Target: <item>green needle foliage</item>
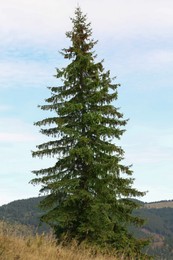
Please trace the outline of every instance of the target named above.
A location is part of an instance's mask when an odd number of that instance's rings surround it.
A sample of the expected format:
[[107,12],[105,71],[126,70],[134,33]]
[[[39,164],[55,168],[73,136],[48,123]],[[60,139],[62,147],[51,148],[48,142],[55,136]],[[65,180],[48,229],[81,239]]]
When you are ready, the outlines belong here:
[[41,192],[47,193],[46,198],[40,203],[47,213],[41,219],[54,228],[57,238],[61,239],[65,237],[70,241],[75,238],[80,243],[84,241],[88,243],[99,245],[101,247],[113,248],[120,251],[125,249],[129,252],[136,252],[139,254],[145,243],[135,239],[132,235],[128,233],[128,225],[133,223],[138,225],[144,223],[141,219],[132,216],[132,211],[138,207],[137,203],[130,199],[132,197],[144,196],[144,193],[132,188],[133,181],[131,168],[122,164],[124,153],[123,149],[115,144],[115,141],[121,137],[125,130],[123,129],[128,121],[123,119],[123,114],[113,105],[113,101],[116,101],[118,96],[117,89],[120,84],[113,84],[110,75],[110,71],[105,71],[103,67],[103,61],[96,63],[96,56],[94,53],[93,48],[97,42],[92,39],[92,30],[87,22],[86,17],[78,6],[75,12],[75,18],[72,19],[73,27],[72,31],[66,33],[67,38],[71,40],[71,46],[61,52],[64,58],[70,61],[66,67],[61,69],[57,69],[56,79],[61,79],[62,85],[57,87],[50,87],[51,96],[45,100],[47,104],[40,106],[42,110],[54,112],[54,117],[44,119],[34,124],[41,127],[41,133],[51,138],[51,141],[46,142],[37,146],[37,151],[33,151],[33,157],[41,157],[45,156],[56,157],[56,162],[54,166],[39,170],[34,171],[36,178],[32,180],[32,184],[42,184]]

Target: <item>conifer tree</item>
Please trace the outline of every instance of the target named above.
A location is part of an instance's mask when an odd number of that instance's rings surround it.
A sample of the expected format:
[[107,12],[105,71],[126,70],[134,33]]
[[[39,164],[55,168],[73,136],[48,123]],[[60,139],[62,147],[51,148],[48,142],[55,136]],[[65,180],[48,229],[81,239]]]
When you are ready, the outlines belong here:
[[46,104],[40,106],[43,111],[52,111],[54,116],[42,120],[34,123],[41,128],[41,133],[51,138],[50,141],[41,144],[37,146],[37,150],[32,152],[33,157],[43,157],[45,156],[56,157],[56,162],[53,166],[39,170],[34,171],[36,178],[32,180],[32,184],[42,184],[41,192],[46,193],[46,198],[42,201],[41,206],[47,211],[41,219],[52,226],[56,234],[57,238],[61,239],[65,236],[70,240],[75,238],[80,243],[85,240],[88,243],[109,247],[119,250],[126,248],[128,252],[137,252],[139,255],[144,243],[134,238],[128,231],[129,224],[142,224],[142,220],[132,215],[132,211],[138,207],[137,203],[131,199],[145,194],[132,187],[133,183],[132,171],[130,166],[123,165],[124,152],[122,148],[116,144],[116,140],[120,139],[125,130],[124,130],[127,120],[123,119],[123,114],[112,104],[118,99],[118,94],[117,89],[119,85],[111,82],[115,79],[110,79],[110,71],[105,71],[103,65],[103,61],[97,63],[95,53],[93,48],[97,42],[92,39],[92,31],[90,23],[87,23],[87,18],[78,6],[75,12],[75,16],[72,20],[73,27],[71,31],[66,33],[67,38],[69,38],[71,43],[70,47],[63,49],[61,53],[68,62],[68,64],[65,68],[57,69],[56,77],[61,80],[62,85],[55,87],[49,87],[51,93],[50,97],[45,100]]

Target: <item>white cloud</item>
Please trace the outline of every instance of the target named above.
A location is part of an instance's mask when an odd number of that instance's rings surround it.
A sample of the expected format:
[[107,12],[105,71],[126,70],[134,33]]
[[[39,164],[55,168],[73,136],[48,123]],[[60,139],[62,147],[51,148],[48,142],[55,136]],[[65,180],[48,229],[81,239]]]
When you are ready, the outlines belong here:
[[[0,141],[2,145],[2,142],[8,142],[15,143],[24,142],[28,142],[37,140],[38,136],[33,130],[34,130],[32,126],[27,123],[26,123],[19,119],[15,118],[0,118]],[[3,150],[3,147],[2,148]]]
[[130,164],[132,163],[138,165],[149,165],[149,166],[157,164],[160,165],[165,164],[172,164],[173,152],[173,129],[171,128],[167,129],[159,127],[146,126],[142,126],[136,125],[131,128],[125,135],[122,139],[122,144],[124,148],[126,161]]
[[[124,50],[122,49],[120,54],[118,55],[115,49],[115,52],[110,56],[108,60],[109,60],[108,66],[110,66],[112,71],[113,66],[116,66],[116,70],[114,70],[119,72],[118,75],[120,74],[139,73],[140,73],[142,79],[143,73],[149,73],[153,72],[153,75],[156,74],[159,76],[162,75],[162,79],[164,76],[165,78],[168,73],[170,73],[170,78],[172,75],[172,80],[173,82],[173,77],[171,72],[173,68],[173,49],[169,49],[165,47],[166,48],[163,47],[159,49],[155,48],[152,44],[148,50],[145,50],[145,47],[141,45],[139,48],[138,48],[127,51],[127,49],[125,55],[123,52]],[[123,49],[128,48],[128,43],[127,46]],[[116,64],[114,65],[114,61],[116,61]],[[156,87],[158,88],[158,83]]]
[[0,88],[4,88],[13,86],[15,87],[20,85],[20,87],[24,87],[30,85],[34,86],[32,87],[39,86],[44,82],[44,84],[47,84],[54,79],[53,74],[55,74],[55,65],[52,64],[52,67],[51,65],[47,63],[47,64],[34,61],[22,61],[18,60],[20,61],[1,61],[0,64],[1,77],[0,78]]
[[39,193],[39,188],[37,187],[33,187],[30,183],[30,186],[26,181],[25,185],[21,185],[20,182],[23,180],[18,179],[19,183],[17,185],[14,181],[13,185],[12,183],[5,183],[5,188],[1,186],[0,206],[11,202],[16,200],[27,199],[33,197],[38,197]]
[[[0,81],[0,87],[5,87],[24,82],[31,85],[40,85],[41,81],[48,83],[54,73],[54,67],[59,65],[57,60],[55,65],[56,56],[53,62],[50,57],[48,63],[42,51],[41,63],[35,56],[41,50],[46,50],[44,54],[52,52],[57,54],[57,58],[61,58],[57,51],[69,44],[65,42],[65,32],[71,29],[71,22],[69,18],[74,16],[74,11],[77,4],[76,0],[69,1],[65,0],[55,1],[57,0],[36,0],[5,0],[1,2],[0,17],[0,45],[3,53],[7,53],[9,59],[3,60],[1,58],[0,67],[1,74]],[[168,66],[173,63],[173,51],[162,48],[154,50],[143,50],[141,53],[141,48],[130,46],[130,44],[135,44],[142,37],[160,37],[172,34],[173,20],[173,2],[168,0],[164,1],[152,0],[149,1],[141,0],[122,1],[118,0],[114,1],[96,0],[95,1],[81,0],[79,2],[84,13],[88,13],[88,21],[91,21],[94,29],[94,38],[98,38],[100,42],[98,46],[101,50],[105,49],[104,56],[99,58],[104,58],[105,54],[110,58],[106,60],[112,69],[115,60],[117,61],[115,70],[118,75],[141,70],[148,71]],[[134,37],[136,42],[132,42],[122,49],[121,53],[114,52],[110,54],[109,49],[119,41],[125,41]],[[34,46],[34,52],[29,54],[29,61],[27,57],[22,60],[20,56],[23,49],[27,49]],[[124,54],[125,48],[132,48],[132,51],[127,50]],[[16,58],[13,57],[16,51]],[[60,67],[63,64],[61,60]]]
[[1,3],[0,19],[1,38],[6,41],[13,42],[17,41],[28,40],[34,43],[40,43],[40,41],[51,42],[53,37],[58,38],[58,32],[62,30],[68,23],[68,19],[66,16],[70,7],[67,3],[67,1],[39,1],[27,0],[23,1],[17,0],[7,0]]
[[153,64],[153,65],[158,67],[159,66],[164,66],[168,64],[169,66],[171,62],[173,65],[173,50],[169,50],[161,49],[159,50],[155,50],[151,52],[150,51],[147,55],[148,64]]
[[[0,26],[1,34],[0,36],[3,41],[11,40],[16,41],[24,39],[34,43],[42,41],[49,44],[57,44],[58,39],[61,39],[66,31],[71,29],[71,22],[69,18],[74,16],[74,11],[78,1],[80,6],[81,5],[83,12],[88,14],[88,20],[91,21],[95,32],[104,35],[109,35],[113,38],[130,37],[134,35],[142,36],[143,34],[148,35],[160,35],[172,33],[173,19],[173,2],[169,0],[164,1],[152,0],[148,1],[144,0],[139,1],[137,0],[126,1],[114,0],[107,1],[103,0],[88,1],[84,0],[79,1],[73,0],[69,1],[65,0],[43,0],[45,1],[37,0],[5,0],[1,3],[0,20]],[[52,41],[56,38],[56,42]]]
[[138,186],[139,190],[146,191],[148,191],[146,195],[140,199],[145,202],[151,202],[163,200],[172,200],[172,189],[171,184],[168,188],[168,185],[160,185],[155,181],[156,182],[151,184],[145,185],[141,186],[143,185]]
[[128,60],[131,69],[150,71],[152,69],[160,69],[165,70],[165,68],[168,68],[169,71],[171,65],[172,67],[173,65],[173,50],[166,49],[162,48],[163,49],[156,49],[145,51],[145,50],[140,53],[133,53],[134,56],[133,57],[129,57],[129,62]]
[[33,135],[29,134],[25,134],[9,133],[1,133],[0,131],[0,142],[21,142],[26,141],[24,142],[28,141],[27,142],[33,141],[38,139]]

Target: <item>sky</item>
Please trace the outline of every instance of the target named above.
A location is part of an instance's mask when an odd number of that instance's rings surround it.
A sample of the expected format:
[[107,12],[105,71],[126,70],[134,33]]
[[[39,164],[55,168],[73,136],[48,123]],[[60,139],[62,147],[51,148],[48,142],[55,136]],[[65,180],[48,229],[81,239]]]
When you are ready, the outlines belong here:
[[37,145],[47,140],[33,123],[48,116],[36,106],[43,104],[45,99],[51,96],[47,86],[58,86],[59,81],[55,78],[56,68],[64,67],[64,61],[59,52],[65,47],[69,47],[70,43],[64,34],[72,29],[70,17],[74,17],[75,8],[79,5],[91,24],[93,31],[93,38],[98,41],[95,49],[99,60],[104,59],[104,70],[110,70],[112,77],[116,76],[115,83],[120,83],[119,96],[115,106],[119,107],[125,119],[129,118],[125,133],[118,144],[125,150],[125,157],[124,164],[132,165],[134,181],[134,187],[141,191],[148,191],[146,195],[140,199],[147,202],[173,199],[173,62],[173,0],[69,0],[0,0],[0,6],[0,206],[15,200],[39,196],[40,187],[31,185],[30,180],[35,177],[31,171],[53,165],[53,160],[46,158],[42,159],[32,158],[31,151],[36,149]]

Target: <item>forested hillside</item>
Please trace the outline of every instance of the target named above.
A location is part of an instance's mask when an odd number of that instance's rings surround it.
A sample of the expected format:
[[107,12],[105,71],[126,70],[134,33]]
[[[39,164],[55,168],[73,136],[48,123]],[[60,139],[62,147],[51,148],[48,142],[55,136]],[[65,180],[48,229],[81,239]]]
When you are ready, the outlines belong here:
[[146,204],[141,208],[140,209],[135,211],[135,215],[143,217],[146,221],[146,222],[141,230],[141,232],[133,230],[137,236],[150,236],[151,238],[151,244],[148,250],[149,253],[153,255],[157,255],[156,259],[161,259],[172,260],[173,258],[173,246],[172,248],[173,240],[173,208],[166,207],[166,202],[163,204],[165,204],[163,208],[161,208],[161,204],[159,208],[148,208],[148,205]]
[[38,206],[40,202],[44,197],[40,197],[32,198],[27,199],[19,200],[12,202],[6,205],[1,206],[0,209],[0,220],[4,220],[8,222],[15,222],[26,225],[32,226],[34,232],[38,232],[39,233],[43,231],[48,231],[48,226],[44,223],[40,223],[40,218],[43,214],[43,212]]
[[[141,208],[133,213],[147,220],[140,232],[133,228],[132,229],[136,236],[145,237],[151,237],[151,246],[147,249],[150,254],[157,255],[155,259],[173,259],[173,252],[172,248],[173,240],[173,208],[170,207],[172,202],[170,201],[160,201],[162,202],[148,203],[141,203]],[[39,217],[43,214],[42,210],[38,206],[39,202],[44,198],[42,196],[37,198],[33,198],[15,201],[8,204],[0,207],[0,220],[4,220],[10,222],[15,222],[27,225],[32,227],[34,232],[38,232],[41,233],[42,231],[46,232],[50,229],[44,224],[40,225]]]

